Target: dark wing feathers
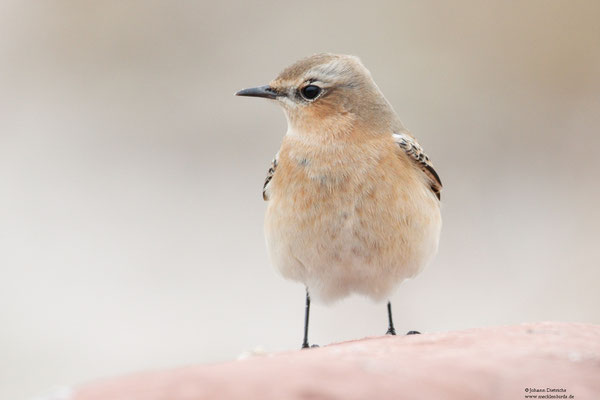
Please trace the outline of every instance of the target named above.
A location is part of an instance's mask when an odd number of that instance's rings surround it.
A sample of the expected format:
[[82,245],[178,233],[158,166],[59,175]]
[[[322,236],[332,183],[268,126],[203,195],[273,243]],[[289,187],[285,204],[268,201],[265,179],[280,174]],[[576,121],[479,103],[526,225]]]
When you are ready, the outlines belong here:
[[425,153],[423,149],[414,138],[405,134],[393,134],[392,136],[401,149],[409,156],[430,179],[431,189],[437,197],[439,199],[441,199],[441,193],[442,185],[440,177],[434,169],[429,157]]
[[269,199],[267,192],[267,188],[275,172],[277,165],[277,159],[278,155],[277,153],[274,159],[273,159],[264,182],[262,194],[263,194],[263,200],[268,201]]

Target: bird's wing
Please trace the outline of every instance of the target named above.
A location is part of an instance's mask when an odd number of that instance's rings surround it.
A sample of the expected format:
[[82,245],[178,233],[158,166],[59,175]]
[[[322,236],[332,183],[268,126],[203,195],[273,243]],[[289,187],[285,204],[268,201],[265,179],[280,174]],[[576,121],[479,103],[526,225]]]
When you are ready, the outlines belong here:
[[393,136],[394,140],[399,146],[420,169],[426,174],[430,181],[430,185],[431,189],[437,197],[439,199],[441,199],[441,194],[442,184],[439,176],[435,170],[429,158],[425,153],[423,149],[414,138],[406,134],[398,133],[394,133]]
[[268,186],[274,174],[277,167],[278,161],[278,153],[277,153],[272,161],[269,169],[268,170],[267,175],[264,182],[262,194],[263,194],[263,199],[266,201],[270,200],[267,192]]

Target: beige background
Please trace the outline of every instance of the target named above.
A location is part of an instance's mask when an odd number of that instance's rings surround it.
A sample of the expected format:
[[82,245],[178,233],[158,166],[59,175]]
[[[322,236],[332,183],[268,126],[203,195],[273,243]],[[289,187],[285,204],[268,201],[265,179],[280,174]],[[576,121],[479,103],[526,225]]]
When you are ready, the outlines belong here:
[[[444,226],[438,258],[420,277],[404,285],[393,298],[398,329],[430,332],[544,320],[600,322],[599,150],[600,134],[600,2],[559,0],[423,2],[273,2],[77,1],[31,2],[2,0],[0,10],[0,399],[29,399],[54,387],[127,372],[231,359],[260,344],[267,352],[298,348],[301,338],[304,292],[300,285],[282,280],[270,267],[263,244],[261,191],[264,175],[286,129],[282,112],[264,100],[233,97],[237,89],[266,83],[294,59],[324,50],[359,55],[402,118],[426,148],[444,182],[443,203]],[[385,307],[355,296],[330,308],[314,306],[311,332],[313,341],[322,344],[386,332]]]

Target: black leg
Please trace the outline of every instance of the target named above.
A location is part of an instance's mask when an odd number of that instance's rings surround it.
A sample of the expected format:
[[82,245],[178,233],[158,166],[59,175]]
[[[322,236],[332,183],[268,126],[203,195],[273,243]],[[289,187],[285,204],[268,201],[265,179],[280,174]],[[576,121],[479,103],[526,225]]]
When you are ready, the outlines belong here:
[[386,334],[391,335],[396,335],[396,332],[393,323],[391,306],[391,302],[389,300],[387,304],[388,316],[389,326],[387,331]]
[[[396,332],[393,323],[391,307],[391,303],[389,300],[387,304],[388,315],[389,325],[388,330],[385,334],[392,335],[396,335]],[[408,335],[421,334],[419,333],[421,332],[412,330],[406,333]]]
[[310,347],[308,341],[308,327],[309,323],[310,305],[310,296],[307,287],[306,292],[306,300],[305,311],[304,332],[304,336],[302,345],[302,349]]

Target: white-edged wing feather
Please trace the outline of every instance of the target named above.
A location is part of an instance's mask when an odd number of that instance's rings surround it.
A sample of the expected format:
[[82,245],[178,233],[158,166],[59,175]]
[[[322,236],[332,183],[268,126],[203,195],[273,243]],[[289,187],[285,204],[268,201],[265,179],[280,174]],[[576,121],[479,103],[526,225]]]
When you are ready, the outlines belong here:
[[268,201],[269,197],[267,192],[268,188],[268,186],[275,172],[277,166],[278,160],[278,152],[273,159],[264,182],[262,194],[263,194],[263,200]]
[[430,181],[430,185],[431,189],[439,200],[441,197],[441,193],[442,185],[440,177],[434,169],[429,157],[425,153],[423,149],[416,140],[407,134],[396,133],[392,135],[395,141],[399,146],[417,165],[427,176]]

